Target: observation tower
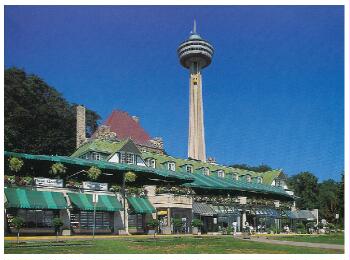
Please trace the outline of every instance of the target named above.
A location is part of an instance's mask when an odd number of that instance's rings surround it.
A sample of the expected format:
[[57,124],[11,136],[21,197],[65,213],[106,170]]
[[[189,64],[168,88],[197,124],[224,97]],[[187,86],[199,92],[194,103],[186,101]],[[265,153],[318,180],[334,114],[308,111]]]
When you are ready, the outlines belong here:
[[189,125],[188,148],[188,157],[202,161],[206,161],[205,137],[204,130],[203,108],[202,91],[202,82],[201,69],[207,67],[211,62],[214,51],[213,46],[207,41],[201,38],[201,37],[196,30],[196,21],[194,21],[193,30],[187,40],[180,44],[177,50],[178,55],[181,65],[189,70],[190,74],[189,89],[190,89],[189,96]]

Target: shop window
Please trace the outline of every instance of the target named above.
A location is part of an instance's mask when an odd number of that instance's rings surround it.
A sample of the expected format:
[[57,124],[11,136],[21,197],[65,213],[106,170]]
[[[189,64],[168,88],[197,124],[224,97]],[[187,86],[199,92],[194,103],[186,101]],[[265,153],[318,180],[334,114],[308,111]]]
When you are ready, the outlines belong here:
[[59,215],[59,211],[57,210],[43,210],[21,209],[10,209],[8,210],[7,211],[7,220],[8,218],[10,228],[14,228],[11,225],[11,220],[16,216],[21,217],[24,221],[24,228],[53,228],[52,223],[53,218],[58,217]]
[[[91,211],[73,211],[71,214],[71,228],[76,231],[81,230],[92,230],[93,228],[93,212]],[[97,211],[95,221],[96,219],[95,226],[96,230],[100,230],[111,231],[111,228],[110,213],[108,212]]]

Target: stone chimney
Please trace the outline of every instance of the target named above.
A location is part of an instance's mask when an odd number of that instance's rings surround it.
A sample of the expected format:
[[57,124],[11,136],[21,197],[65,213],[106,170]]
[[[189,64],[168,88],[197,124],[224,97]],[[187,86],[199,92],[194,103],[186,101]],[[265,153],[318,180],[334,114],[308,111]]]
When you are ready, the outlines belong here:
[[76,108],[76,148],[79,148],[86,140],[86,121],[85,116],[86,110],[84,106],[80,105],[79,104]]
[[137,123],[139,123],[139,117],[135,116],[132,116],[132,119]]

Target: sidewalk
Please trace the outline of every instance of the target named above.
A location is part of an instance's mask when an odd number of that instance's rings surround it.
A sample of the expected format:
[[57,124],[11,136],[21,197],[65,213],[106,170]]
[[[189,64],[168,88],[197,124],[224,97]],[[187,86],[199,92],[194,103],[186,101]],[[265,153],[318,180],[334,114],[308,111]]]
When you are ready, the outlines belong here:
[[[250,241],[266,243],[272,244],[287,245],[305,247],[316,248],[327,249],[331,249],[344,250],[344,245],[329,244],[319,243],[299,242],[291,241],[277,240],[269,239],[266,237],[254,237],[252,236],[250,240]],[[241,238],[240,238],[240,239],[244,240]]]

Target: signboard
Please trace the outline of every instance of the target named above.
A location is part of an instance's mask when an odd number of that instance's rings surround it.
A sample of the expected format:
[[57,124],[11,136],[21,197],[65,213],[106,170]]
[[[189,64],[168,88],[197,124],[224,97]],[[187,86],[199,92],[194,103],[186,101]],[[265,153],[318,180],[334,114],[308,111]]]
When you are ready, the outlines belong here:
[[63,187],[63,180],[61,179],[55,179],[43,178],[39,178],[35,177],[34,180],[35,185],[37,186],[54,187]]
[[108,184],[106,183],[89,182],[83,182],[83,189],[93,190],[104,191],[108,191]]

